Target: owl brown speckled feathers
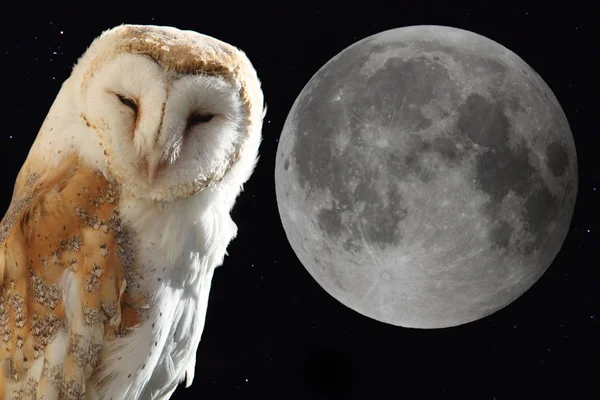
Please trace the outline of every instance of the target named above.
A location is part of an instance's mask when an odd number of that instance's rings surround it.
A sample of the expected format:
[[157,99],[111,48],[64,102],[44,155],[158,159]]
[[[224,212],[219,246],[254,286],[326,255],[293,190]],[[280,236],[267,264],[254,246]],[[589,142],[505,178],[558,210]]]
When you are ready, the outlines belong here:
[[[15,199],[1,225],[0,272],[1,285],[0,304],[1,360],[0,385],[5,388],[5,399],[56,398],[61,391],[66,399],[82,398],[85,382],[97,366],[104,340],[114,340],[136,326],[143,314],[143,297],[131,289],[126,290],[127,283],[131,286],[135,281],[131,238],[122,227],[118,211],[118,190],[98,172],[80,165],[76,157],[68,157],[58,168],[39,175],[27,173],[19,176]],[[73,291],[65,290],[72,285]]]
[[241,51],[216,39],[193,32],[166,27],[124,25],[103,33],[80,59],[58,95],[17,178],[11,204],[0,226],[0,399],[167,399],[186,375],[189,386],[193,378],[196,351],[203,328],[213,269],[222,263],[227,245],[237,232],[229,213],[244,182],[249,178],[256,162],[264,109],[260,83],[251,64]]

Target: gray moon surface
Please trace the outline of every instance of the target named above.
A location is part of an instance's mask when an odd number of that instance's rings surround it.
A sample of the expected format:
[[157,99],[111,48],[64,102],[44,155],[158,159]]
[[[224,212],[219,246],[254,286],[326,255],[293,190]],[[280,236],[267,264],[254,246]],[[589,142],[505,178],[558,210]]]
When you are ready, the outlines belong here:
[[415,26],[384,31],[351,45],[325,64],[302,90],[289,113],[278,146],[275,171],[276,195],[281,219],[286,235],[299,260],[324,290],[347,307],[373,319],[398,326],[417,328],[444,328],[478,320],[510,304],[532,286],[549,267],[564,242],[574,210],[577,188],[577,158],[573,138],[565,115],[553,92],[537,73],[516,54],[486,37],[460,29],[438,26]]

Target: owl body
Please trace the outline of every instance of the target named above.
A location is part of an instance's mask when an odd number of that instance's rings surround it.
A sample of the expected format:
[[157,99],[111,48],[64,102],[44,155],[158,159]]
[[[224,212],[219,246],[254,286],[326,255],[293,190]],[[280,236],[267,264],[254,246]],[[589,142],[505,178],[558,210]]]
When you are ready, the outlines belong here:
[[205,35],[166,27],[124,25],[103,33],[84,54],[60,90],[18,176],[11,205],[0,227],[0,399],[168,399],[183,378],[189,387],[194,377],[195,355],[204,325],[213,270],[223,262],[227,245],[238,231],[229,211],[256,164],[264,109],[260,83],[252,66],[242,51]]

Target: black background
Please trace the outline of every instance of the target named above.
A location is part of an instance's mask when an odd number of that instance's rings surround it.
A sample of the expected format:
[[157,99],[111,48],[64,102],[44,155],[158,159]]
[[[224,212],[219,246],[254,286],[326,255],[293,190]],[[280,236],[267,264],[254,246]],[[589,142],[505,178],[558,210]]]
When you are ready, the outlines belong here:
[[[6,121],[0,132],[0,164],[3,170],[0,209],[8,208],[14,179],[56,94],[76,60],[99,33],[121,23],[170,25],[211,35],[244,49],[257,69],[269,108],[264,125],[260,163],[232,212],[239,229],[238,237],[231,243],[224,265],[215,271],[204,334],[198,350],[195,382],[190,389],[178,388],[172,399],[363,399],[368,396],[413,399],[599,399],[600,276],[595,256],[600,228],[597,209],[600,193],[597,128],[599,84],[598,25],[590,2],[537,3],[476,1],[469,5],[452,2],[365,2],[266,6],[197,2],[186,4],[173,2],[156,5],[145,2],[69,7],[56,3],[42,7],[26,2],[11,11],[3,10],[1,51],[2,91],[1,121]],[[377,322],[346,308],[323,291],[301,265],[289,245],[279,219],[274,191],[274,163],[278,138],[293,101],[314,73],[334,55],[358,40],[387,29],[420,24],[446,25],[470,30],[497,41],[518,54],[542,76],[562,104],[575,138],[579,162],[579,191],[574,218],[564,246],[547,272],[532,288],[511,305],[486,318],[462,326],[438,330],[405,329]]]

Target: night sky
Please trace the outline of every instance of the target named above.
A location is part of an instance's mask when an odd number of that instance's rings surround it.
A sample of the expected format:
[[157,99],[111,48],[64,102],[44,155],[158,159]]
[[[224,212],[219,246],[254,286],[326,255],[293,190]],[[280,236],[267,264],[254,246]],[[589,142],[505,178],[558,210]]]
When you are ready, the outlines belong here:
[[[466,7],[453,2],[389,2],[400,4],[423,4],[389,7],[370,1],[326,8],[319,5],[239,6],[223,2],[196,2],[188,6],[178,4],[142,7],[108,6],[103,10],[54,6],[43,8],[27,4],[11,12],[3,10],[1,61],[3,99],[1,109],[2,121],[9,121],[0,134],[0,165],[3,171],[0,210],[7,210],[14,180],[62,82],[69,76],[72,65],[99,33],[121,23],[168,25],[212,35],[244,50],[259,73],[268,106],[258,167],[236,204],[232,215],[239,228],[237,238],[230,244],[224,264],[215,271],[205,330],[198,350],[196,376],[192,388],[179,387],[172,399],[361,399],[378,397],[412,399],[600,399],[600,284],[596,258],[600,228],[598,209],[600,193],[597,122],[600,93],[598,43],[600,31],[584,1],[569,1],[560,6],[525,6],[523,2],[474,2]],[[576,143],[579,166],[579,190],[573,222],[562,249],[544,276],[528,291],[509,306],[481,320],[456,327],[436,330],[405,329],[377,322],[350,310],[328,295],[304,269],[288,243],[278,215],[274,181],[275,153],[285,119],[297,95],[315,72],[333,56],[360,39],[388,29],[419,24],[449,25],[479,33],[511,49],[533,67],[550,86],[567,115]]]

